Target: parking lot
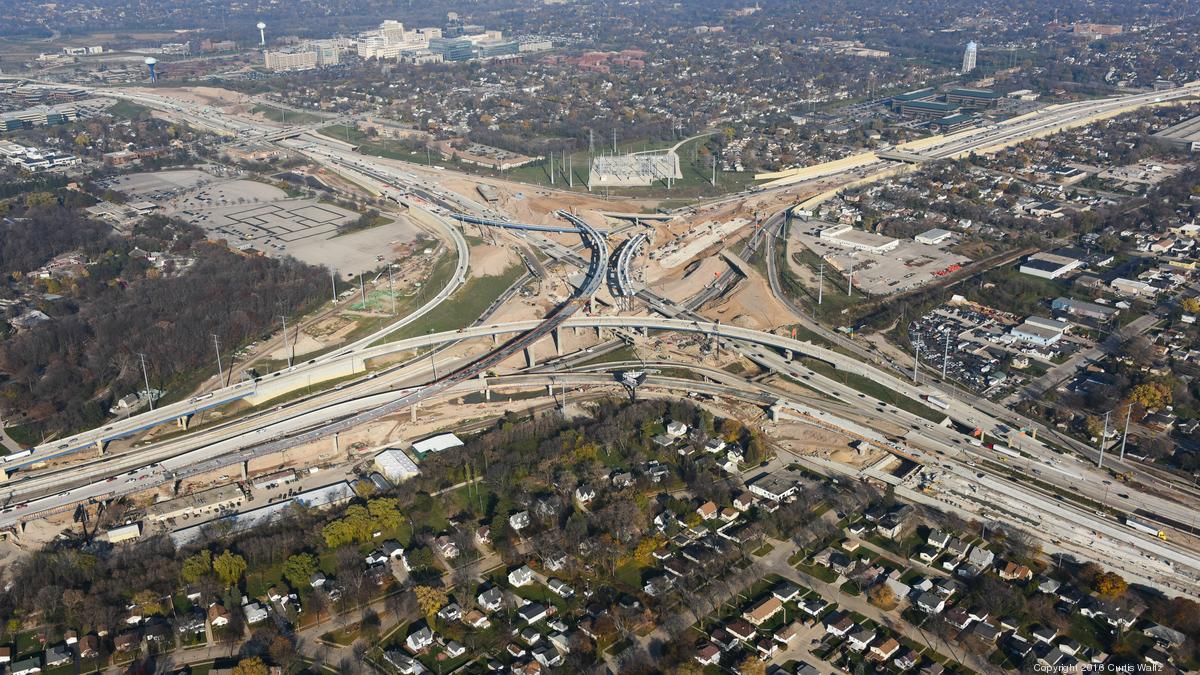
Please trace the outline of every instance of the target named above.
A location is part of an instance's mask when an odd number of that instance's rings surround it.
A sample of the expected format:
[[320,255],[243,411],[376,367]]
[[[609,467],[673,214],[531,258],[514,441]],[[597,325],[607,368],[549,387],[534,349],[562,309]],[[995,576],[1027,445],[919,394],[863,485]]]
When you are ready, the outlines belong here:
[[901,240],[896,248],[880,253],[854,249],[836,244],[800,228],[795,228],[795,240],[825,259],[833,267],[844,272],[853,269],[854,288],[871,295],[888,295],[918,288],[954,271],[971,262],[969,258],[942,249],[937,246],[923,244],[910,240]]

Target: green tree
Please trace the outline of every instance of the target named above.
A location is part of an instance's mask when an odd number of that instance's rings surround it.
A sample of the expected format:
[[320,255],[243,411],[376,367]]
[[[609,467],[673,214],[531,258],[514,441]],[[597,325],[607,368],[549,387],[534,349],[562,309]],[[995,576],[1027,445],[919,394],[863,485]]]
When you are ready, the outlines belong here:
[[212,566],[221,582],[227,587],[231,587],[237,584],[247,569],[247,564],[245,558],[226,549],[222,554],[216,557],[212,562]]
[[318,566],[317,558],[309,553],[301,553],[291,556],[283,563],[282,574],[293,589],[303,588],[307,586],[312,575],[316,573]]
[[378,498],[368,502],[368,510],[374,521],[374,527],[379,530],[387,531],[394,530],[400,526],[402,518],[397,499],[393,498]]
[[322,530],[322,535],[326,545],[330,548],[337,548],[352,543],[355,537],[348,523],[340,519],[331,522],[325,525]]
[[193,584],[208,574],[212,571],[212,554],[208,549],[204,549],[191,556],[184,560],[181,569],[181,575],[184,582],[188,584]]

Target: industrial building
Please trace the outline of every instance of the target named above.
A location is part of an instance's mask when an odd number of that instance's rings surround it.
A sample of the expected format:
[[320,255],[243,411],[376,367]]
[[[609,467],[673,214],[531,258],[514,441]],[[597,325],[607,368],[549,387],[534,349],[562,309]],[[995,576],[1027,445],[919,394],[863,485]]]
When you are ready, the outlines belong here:
[[1071,249],[1064,248],[1049,252],[1041,252],[1031,255],[1018,267],[1021,273],[1045,279],[1057,279],[1070,272],[1083,266],[1086,257],[1082,252]]
[[954,234],[947,230],[939,228],[934,228],[921,233],[915,236],[914,240],[918,243],[930,245],[941,245],[950,239]]
[[1052,301],[1051,306],[1053,310],[1069,315],[1082,317],[1102,321],[1108,321],[1116,317],[1119,313],[1119,309],[1098,304],[1059,296]]
[[451,448],[464,446],[464,444],[461,439],[452,433],[443,433],[413,443],[412,449],[420,456],[433,452],[440,452]]
[[[294,503],[317,509],[331,507],[348,501],[356,495],[349,483],[344,480],[329,485],[302,492],[289,499],[278,501],[249,511],[224,514],[221,520],[230,523],[229,533],[238,532],[269,522],[273,516],[282,512]],[[170,537],[176,546],[184,545],[200,536],[204,528],[209,526],[213,520],[171,532]]]
[[848,225],[839,225],[822,229],[819,234],[820,239],[845,248],[877,254],[888,252],[898,247],[899,243],[898,239],[888,237],[855,229]]
[[135,522],[111,529],[104,533],[103,538],[110,543],[115,544],[133,540],[141,537],[141,523]]
[[227,510],[242,506],[245,496],[238,485],[226,485],[186,495],[149,506],[146,510],[146,518],[152,522],[163,522],[171,520],[202,518],[206,516],[218,515]]
[[384,477],[393,483],[399,483],[420,473],[419,469],[412,459],[400,449],[390,448],[379,453],[374,459],[375,466]]
[[1151,138],[1158,142],[1174,148],[1190,152],[1200,152],[1200,115],[1153,134]]

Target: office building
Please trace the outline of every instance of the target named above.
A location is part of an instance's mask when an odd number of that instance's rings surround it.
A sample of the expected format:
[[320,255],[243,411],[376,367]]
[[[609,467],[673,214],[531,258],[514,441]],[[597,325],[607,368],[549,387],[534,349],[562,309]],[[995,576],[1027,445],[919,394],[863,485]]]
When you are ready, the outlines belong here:
[[976,68],[977,52],[977,44],[973,41],[968,42],[964,52],[960,74],[966,74],[971,72]]
[[314,50],[286,52],[274,52],[268,51],[264,52],[265,65],[267,69],[275,72],[308,70],[316,68],[318,64],[318,52]]

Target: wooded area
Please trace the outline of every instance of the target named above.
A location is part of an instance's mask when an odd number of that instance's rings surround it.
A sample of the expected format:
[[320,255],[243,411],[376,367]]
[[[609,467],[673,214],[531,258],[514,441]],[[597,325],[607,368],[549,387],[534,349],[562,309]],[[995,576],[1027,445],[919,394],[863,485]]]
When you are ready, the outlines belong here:
[[[40,297],[36,308],[52,318],[15,333],[0,344],[0,368],[6,376],[0,387],[0,408],[9,422],[34,425],[48,432],[102,423],[113,400],[143,388],[138,355],[144,353],[152,387],[168,390],[190,384],[193,372],[213,366],[213,333],[228,351],[274,329],[280,315],[304,312],[326,291],[327,273],[293,260],[248,256],[203,239],[202,233],[189,225],[156,217],[144,221],[128,239],[110,235],[107,227],[57,203],[28,205],[23,212],[0,225],[0,268],[9,275],[9,295],[16,294],[19,279],[61,253],[79,250],[88,262],[75,273],[35,280],[33,287],[54,294]],[[150,262],[147,251],[160,253],[157,264]],[[7,319],[25,309],[13,307]]]

